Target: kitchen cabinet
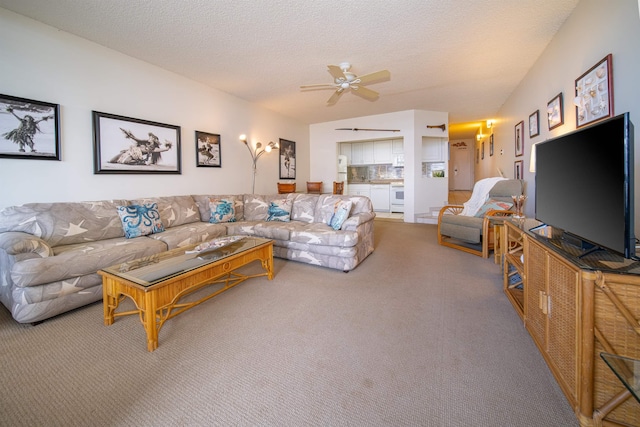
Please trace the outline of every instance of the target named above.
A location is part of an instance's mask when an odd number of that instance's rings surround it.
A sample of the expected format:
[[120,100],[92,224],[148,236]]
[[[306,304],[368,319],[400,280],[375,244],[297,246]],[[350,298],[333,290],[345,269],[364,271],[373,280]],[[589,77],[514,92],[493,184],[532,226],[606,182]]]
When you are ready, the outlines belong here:
[[422,162],[440,162],[447,161],[448,159],[447,141],[442,138],[422,138]]
[[390,164],[393,162],[392,151],[392,144],[391,140],[384,140],[382,141],[374,141],[373,144],[374,164]]
[[370,198],[373,205],[374,211],[389,212],[390,210],[390,188],[389,184],[370,184]]
[[351,144],[352,156],[352,165],[367,165],[374,164],[374,155],[373,144],[372,140],[367,142],[356,142]]
[[348,184],[347,189],[348,187],[348,195],[352,195],[365,196],[369,198],[371,197],[371,193],[370,191],[371,185],[369,184]]
[[347,165],[351,165],[352,163],[352,152],[351,143],[341,143],[340,146],[340,155],[343,155],[347,157]]
[[402,139],[396,139],[392,140],[392,154],[404,154],[404,140]]

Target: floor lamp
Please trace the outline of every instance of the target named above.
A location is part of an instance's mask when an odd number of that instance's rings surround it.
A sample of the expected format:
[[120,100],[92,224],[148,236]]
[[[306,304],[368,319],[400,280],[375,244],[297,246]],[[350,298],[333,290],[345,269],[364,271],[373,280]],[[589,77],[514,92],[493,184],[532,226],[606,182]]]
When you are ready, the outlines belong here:
[[253,150],[247,141],[246,135],[242,134],[239,138],[241,142],[243,142],[249,151],[252,159],[252,170],[253,174],[252,179],[252,194],[256,193],[255,192],[255,179],[257,171],[257,161],[265,152],[269,152],[273,149],[279,147],[277,143],[270,142],[262,149],[262,143],[258,142],[254,146]]

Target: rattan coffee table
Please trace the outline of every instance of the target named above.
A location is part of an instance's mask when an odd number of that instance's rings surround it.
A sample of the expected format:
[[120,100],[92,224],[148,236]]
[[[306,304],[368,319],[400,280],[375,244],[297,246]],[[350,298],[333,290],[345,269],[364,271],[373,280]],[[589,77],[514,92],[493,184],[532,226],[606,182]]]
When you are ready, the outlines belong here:
[[[146,332],[148,351],[154,351],[158,346],[158,334],[165,321],[225,291],[250,278],[263,276],[267,276],[270,281],[273,277],[273,244],[272,240],[250,237],[243,237],[222,247],[194,253],[185,253],[195,247],[181,248],[117,265],[97,271],[103,278],[103,294],[104,322],[107,326],[113,324],[116,317],[138,314]],[[251,275],[240,274],[236,270],[254,261],[260,261],[265,272]],[[200,289],[217,284],[212,291],[196,301],[179,302],[185,297]],[[120,303],[126,297],[132,298],[137,309],[128,311],[115,312]]]

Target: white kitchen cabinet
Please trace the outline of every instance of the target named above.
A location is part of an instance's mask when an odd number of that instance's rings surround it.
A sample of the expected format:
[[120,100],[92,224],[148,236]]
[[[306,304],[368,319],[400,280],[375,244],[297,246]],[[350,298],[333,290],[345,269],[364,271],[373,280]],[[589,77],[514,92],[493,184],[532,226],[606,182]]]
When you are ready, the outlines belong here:
[[374,164],[390,164],[393,162],[392,151],[392,144],[391,140],[384,140],[382,141],[374,141],[373,144]]
[[373,205],[374,211],[389,212],[390,210],[390,188],[389,184],[370,184],[370,198]]
[[374,158],[373,141],[368,141],[366,142],[357,142],[351,143],[351,148],[352,154],[351,165],[367,165],[374,164]]
[[404,154],[404,140],[402,139],[396,139],[392,140],[392,154]]
[[348,184],[347,189],[348,187],[348,195],[366,196],[366,197],[370,198],[371,196],[370,190],[371,186],[370,184]]
[[340,155],[343,155],[347,157],[347,165],[351,165],[352,159],[352,152],[351,143],[344,143],[344,142],[340,144]]
[[422,162],[438,162],[447,161],[448,154],[447,149],[447,141],[442,138],[431,138],[423,137],[422,142]]
[[351,143],[351,165],[362,165],[364,164],[363,155],[363,147],[362,143]]

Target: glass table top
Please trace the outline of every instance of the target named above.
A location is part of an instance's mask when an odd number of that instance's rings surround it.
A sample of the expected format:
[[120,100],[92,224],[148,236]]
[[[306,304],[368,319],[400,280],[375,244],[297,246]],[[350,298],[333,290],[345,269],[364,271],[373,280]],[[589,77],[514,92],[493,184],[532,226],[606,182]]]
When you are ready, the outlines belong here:
[[640,403],[640,360],[628,358],[603,352],[600,356],[612,370],[620,380],[636,399]]
[[[272,240],[245,236],[228,236],[223,238],[216,239],[197,246],[193,245],[189,247],[176,249],[108,267],[101,270],[108,273],[129,280],[146,288],[176,276],[267,243]],[[214,243],[206,249],[207,243]]]

